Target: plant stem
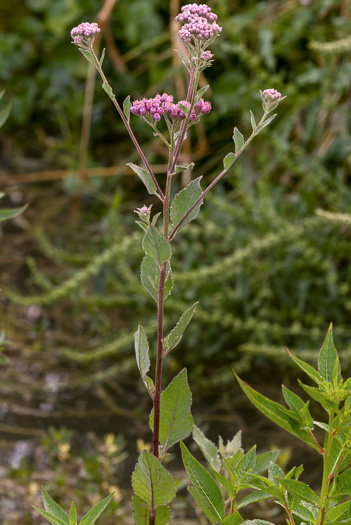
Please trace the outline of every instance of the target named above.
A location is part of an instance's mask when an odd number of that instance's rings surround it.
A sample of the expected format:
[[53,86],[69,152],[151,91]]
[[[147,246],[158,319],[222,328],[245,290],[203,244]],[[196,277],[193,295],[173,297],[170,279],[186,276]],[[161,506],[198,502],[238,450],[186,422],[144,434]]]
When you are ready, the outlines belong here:
[[[133,143],[139,154],[147,170],[151,176],[156,186],[159,198],[164,202],[164,195],[150,166],[131,128],[129,123],[122,110],[114,94],[112,93],[111,99],[125,126],[131,138]],[[104,83],[110,87],[106,77],[103,71],[99,61],[96,55],[92,46],[90,46],[90,50],[94,58],[96,65],[98,71]]]

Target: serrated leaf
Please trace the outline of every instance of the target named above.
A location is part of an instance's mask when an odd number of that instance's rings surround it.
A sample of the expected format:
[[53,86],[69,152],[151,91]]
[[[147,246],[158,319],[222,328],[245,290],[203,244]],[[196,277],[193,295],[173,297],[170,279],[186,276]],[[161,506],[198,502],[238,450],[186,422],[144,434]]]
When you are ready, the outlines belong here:
[[165,354],[163,355],[167,355],[169,351],[176,347],[182,338],[183,333],[190,322],[196,310],[198,302],[196,302],[183,313],[175,327],[173,329],[164,340],[164,344]]
[[132,163],[127,163],[126,165],[130,167],[138,176],[142,181],[146,187],[147,190],[149,194],[153,194],[158,196],[156,185],[151,175],[147,170]]
[[237,506],[237,509],[243,508],[246,506],[255,502],[261,501],[272,498],[272,496],[266,492],[262,490],[257,490],[252,493],[244,498],[243,499]]
[[79,525],[93,525],[96,521],[97,519],[100,515],[105,509],[110,502],[114,494],[115,493],[112,493],[103,500],[94,506],[82,519]]
[[220,521],[224,519],[224,504],[220,489],[210,474],[192,455],[185,446],[183,442],[181,442],[181,449],[184,466],[196,490],[189,489],[197,502],[210,520],[212,522]]
[[333,487],[332,492],[331,498],[333,499],[342,495],[350,495],[351,493],[351,469],[348,469],[340,474],[336,479]]
[[220,523],[220,525],[241,525],[244,521],[244,520],[238,511],[234,511],[234,513],[228,516],[223,520]]
[[27,208],[27,204],[20,208],[10,209],[0,209],[0,222],[11,219],[21,214]]
[[236,155],[232,152],[230,152],[224,157],[223,162],[224,167],[227,171],[229,169],[235,160],[236,159]]
[[197,93],[195,97],[195,102],[193,103],[197,104],[200,100],[209,87],[209,85],[207,85],[197,91]]
[[77,525],[77,515],[76,508],[74,502],[72,502],[71,505],[69,515],[69,519],[70,525]]
[[334,383],[333,378],[334,365],[337,363],[338,368],[340,372],[339,360],[336,349],[333,341],[332,330],[332,325],[330,325],[328,332],[319,353],[318,360],[318,371],[325,380],[333,384]]
[[106,82],[103,82],[102,87],[109,97],[110,99],[114,99],[115,96],[110,85]]
[[253,132],[255,132],[257,128],[257,126],[253,112],[250,109],[250,116],[251,124]]
[[175,168],[175,172],[176,174],[185,171],[183,170],[193,169],[193,168],[195,164],[193,161],[192,163],[188,163],[181,165],[176,165]]
[[326,520],[332,522],[334,522],[340,518],[346,513],[349,514],[351,509],[351,500],[349,500],[345,502],[335,506],[328,510],[326,514]]
[[343,443],[338,438],[334,438],[331,447],[329,455],[328,470],[328,476],[329,476],[334,473],[336,469],[340,462],[343,451]]
[[313,368],[312,366],[307,363],[296,357],[289,351],[289,355],[294,362],[318,385],[321,386],[325,384],[325,380],[318,371]]
[[0,111],[0,128],[1,128],[8,118],[10,114],[12,106],[12,105],[10,102],[4,109]]
[[135,345],[135,350],[137,365],[141,376],[143,380],[150,368],[149,348],[149,344],[144,330],[142,326],[138,324],[138,330],[134,333]]
[[233,138],[235,145],[235,153],[237,154],[244,144],[245,142],[244,137],[238,129],[239,128],[234,127]]
[[176,492],[176,488],[174,480],[170,473],[165,469],[159,460],[149,452],[144,449],[140,454],[138,462],[132,476],[132,483],[134,491],[138,497],[142,499],[150,508],[152,504],[155,507],[166,505],[174,499]]
[[[143,286],[150,294],[158,304],[158,289],[160,277],[160,269],[158,265],[149,255],[145,255],[141,265],[141,282]],[[169,295],[173,287],[173,283],[171,267],[168,261],[166,272],[166,278],[164,296],[165,300]]]
[[213,468],[208,463],[208,469],[209,467],[210,471],[216,480],[225,488],[228,493],[228,494],[232,499],[234,492],[234,486],[228,479]]
[[123,112],[129,124],[130,121],[130,110],[132,106],[130,95],[128,95],[125,99],[123,103]]
[[146,254],[150,256],[160,267],[166,262],[170,259],[172,254],[170,244],[167,240],[163,238],[156,228],[155,226],[149,225],[143,240],[142,246]]
[[280,449],[276,449],[278,450],[275,450],[263,453],[256,456],[256,464],[253,470],[253,473],[258,474],[262,473],[263,472],[268,469],[271,464],[271,463],[275,463],[280,453]]
[[[160,409],[160,419],[159,440],[163,447],[163,454],[173,445],[186,437],[192,432],[193,426],[193,419],[191,415],[190,408],[192,400],[187,378],[187,372],[184,368],[173,380],[161,394]],[[154,419],[154,411],[152,410],[150,417],[150,427],[153,431]]]
[[203,454],[205,458],[213,469],[218,472],[221,467],[221,462],[219,456],[218,450],[216,447],[204,434],[196,425],[194,425],[193,432],[193,438],[199,447]]
[[271,123],[277,115],[278,114],[274,114],[262,123],[257,129],[258,132],[260,132],[260,131]]
[[53,500],[45,490],[42,486],[41,493],[44,504],[45,510],[61,520],[67,525],[71,525],[69,523],[69,515]]
[[35,506],[32,507],[51,523],[54,525],[66,525],[66,522],[65,522],[60,519],[56,517],[50,513],[39,508]]
[[303,384],[299,379],[298,381],[300,385],[307,394],[313,399],[319,403],[329,414],[330,410],[336,410],[334,409],[337,408],[336,402],[335,404],[331,399],[330,401],[330,394],[322,392],[319,388]]
[[235,474],[237,477],[238,483],[242,483],[250,472],[254,469],[256,462],[256,445],[254,445],[247,454],[245,454],[239,462],[235,470]]
[[320,500],[316,493],[310,488],[307,484],[300,481],[289,479],[280,479],[279,483],[291,494],[298,497],[301,500],[314,505],[319,506]]
[[[202,195],[202,190],[200,184],[202,177],[199,177],[191,182],[174,197],[170,211],[170,215],[172,223],[176,227],[185,215]],[[203,201],[201,199],[200,201],[191,212],[178,229],[178,232],[182,230],[186,224],[195,219],[198,214]]]
[[[149,509],[144,501],[135,494],[134,494],[132,498],[132,505],[135,525],[149,525]],[[165,525],[169,522],[171,515],[170,508],[166,505],[157,507],[155,514],[155,525]]]
[[234,372],[241,388],[249,399],[254,405],[258,409],[272,421],[295,436],[299,438],[312,447],[320,453],[319,449],[308,432],[306,430],[300,429],[298,424],[291,416],[288,409],[257,392],[239,378]]
[[[95,59],[93,55],[90,51],[88,51],[79,47],[78,49],[89,62],[95,67],[97,66]],[[104,88],[104,85],[103,86]]]
[[311,506],[307,504],[304,505],[302,504],[294,507],[293,511],[292,511],[294,515],[296,515],[301,518],[304,522],[309,522],[310,520],[313,524],[314,523],[317,516],[315,516],[311,509],[315,509],[316,508]]

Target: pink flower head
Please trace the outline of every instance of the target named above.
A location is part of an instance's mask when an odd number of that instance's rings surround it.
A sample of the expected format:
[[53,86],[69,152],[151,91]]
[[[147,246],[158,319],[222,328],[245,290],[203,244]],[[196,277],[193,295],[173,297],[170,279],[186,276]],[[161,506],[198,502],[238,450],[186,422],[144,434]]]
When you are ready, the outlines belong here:
[[85,22],[72,29],[71,34],[72,39],[73,37],[73,43],[77,45],[86,44],[91,44],[95,37],[100,31],[100,29],[97,23],[91,23]]
[[[184,24],[179,33],[180,39],[187,43],[192,39],[196,41],[200,40],[205,41],[212,39],[220,33],[221,33],[222,29],[215,21],[217,20],[217,15],[212,12],[210,7],[205,4],[198,4],[194,3],[185,5],[181,9],[182,12],[176,16],[176,20]],[[206,57],[204,60],[208,60]]]
[[260,92],[264,111],[265,111],[269,112],[276,108],[281,101],[287,97],[282,97],[281,93],[274,89],[267,89],[262,92]]

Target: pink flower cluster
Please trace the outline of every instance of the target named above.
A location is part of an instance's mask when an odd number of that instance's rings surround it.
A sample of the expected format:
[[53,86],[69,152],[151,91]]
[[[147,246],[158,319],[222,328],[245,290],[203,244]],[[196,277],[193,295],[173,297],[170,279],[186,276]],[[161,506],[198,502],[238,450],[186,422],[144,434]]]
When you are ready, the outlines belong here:
[[217,15],[212,12],[210,7],[204,4],[198,4],[194,3],[185,5],[181,9],[182,12],[176,16],[176,20],[184,24],[179,33],[180,39],[186,42],[190,42],[192,38],[194,39],[207,40],[214,37],[214,36],[222,31],[222,28],[215,22],[217,19]]
[[[160,120],[162,114],[166,114],[175,119],[178,118],[183,119],[186,115],[179,105],[185,105],[190,111],[190,103],[186,101],[181,101],[176,104],[173,101],[173,96],[164,93],[163,95],[158,94],[153,98],[138,100],[133,101],[130,111],[134,114],[143,117],[152,117],[156,121]],[[211,112],[211,106],[210,102],[206,102],[202,98],[195,106],[190,115],[190,120],[194,120],[201,114],[205,114]]]
[[269,100],[275,101],[279,100],[282,96],[281,93],[274,89],[265,89],[262,94],[267,99],[271,99]]
[[100,32],[100,28],[99,28],[97,23],[91,23],[85,22],[76,27],[72,29],[71,34],[72,39],[73,37],[73,43],[77,45],[84,43],[84,39],[92,39]]

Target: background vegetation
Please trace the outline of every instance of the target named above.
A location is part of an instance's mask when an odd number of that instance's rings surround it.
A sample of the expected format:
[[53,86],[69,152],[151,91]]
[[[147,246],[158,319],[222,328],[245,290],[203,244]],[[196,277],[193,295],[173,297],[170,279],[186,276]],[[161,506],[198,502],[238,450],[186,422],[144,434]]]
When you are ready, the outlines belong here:
[[[0,183],[14,205],[30,203],[24,215],[1,229],[1,325],[11,343],[5,350],[10,362],[2,368],[0,388],[4,403],[0,412],[1,449],[0,492],[5,494],[0,511],[4,523],[40,523],[40,518],[33,519],[29,504],[37,504],[40,482],[65,504],[74,490],[82,511],[115,486],[119,488],[110,515],[128,521],[130,513],[127,501],[130,479],[140,435],[147,441],[147,405],[134,363],[132,335],[138,322],[143,322],[151,338],[155,332],[154,306],[139,283],[138,270],[142,254],[133,209],[153,202],[125,164],[138,160],[108,98],[97,81],[90,111],[86,62],[70,44],[69,29],[84,20],[94,21],[104,4],[97,0],[13,0],[0,6],[0,86],[13,110],[2,131]],[[292,441],[284,435],[280,436],[245,403],[230,372],[233,366],[261,392],[278,396],[276,388],[283,378],[288,387],[294,373],[286,358],[286,346],[305,359],[314,359],[330,321],[345,371],[351,361],[350,167],[351,6],[346,0],[216,2],[209,2],[223,25],[223,34],[214,44],[215,62],[201,83],[211,85],[212,111],[192,135],[184,160],[191,154],[196,163],[194,174],[211,182],[225,154],[232,149],[231,135],[235,124],[245,135],[250,131],[249,108],[257,115],[261,112],[259,90],[272,87],[287,95],[273,124],[265,130],[235,166],[232,176],[219,186],[203,208],[203,222],[192,223],[176,244],[175,289],[168,304],[170,325],[191,301],[200,299],[200,308],[166,371],[170,378],[183,366],[188,366],[196,419],[215,440],[219,433],[227,440],[241,427],[248,446],[262,436],[262,449],[275,444],[284,448],[287,461]],[[173,51],[178,44],[172,18],[181,8],[176,0],[118,0],[108,18],[101,45],[106,47],[105,70],[121,102],[130,93],[132,99],[167,91],[183,99],[185,79]],[[165,161],[164,152],[149,130],[135,117],[132,123],[136,135],[148,151],[148,158],[162,178]],[[89,149],[80,135],[84,101],[86,110],[85,131],[91,122]],[[180,506],[174,515],[185,524],[184,511]],[[303,449],[295,451],[303,463]]]

